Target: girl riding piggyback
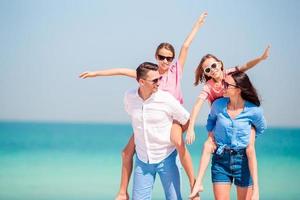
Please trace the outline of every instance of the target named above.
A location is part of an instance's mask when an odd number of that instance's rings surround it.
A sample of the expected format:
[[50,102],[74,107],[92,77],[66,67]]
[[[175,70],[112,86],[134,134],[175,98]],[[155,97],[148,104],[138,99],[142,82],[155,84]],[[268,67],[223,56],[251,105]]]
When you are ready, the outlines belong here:
[[[217,99],[223,97],[224,91],[224,80],[229,73],[236,71],[240,71],[244,72],[252,68],[262,61],[268,58],[270,46],[268,46],[264,51],[262,55],[250,61],[243,65],[232,68],[225,69],[222,61],[215,56],[211,54],[205,55],[201,60],[195,72],[195,81],[194,85],[196,86],[201,82],[205,83],[202,90],[199,95],[193,108],[191,114],[190,123],[187,131],[186,140],[187,144],[191,144],[194,142],[195,138],[194,126],[199,112],[203,104],[207,100],[210,105]],[[203,191],[203,187],[202,182],[205,171],[209,163],[211,154],[216,151],[222,151],[215,145],[213,136],[209,134],[207,139],[203,146],[202,156],[201,156],[198,174],[195,184],[190,197],[192,197]],[[255,129],[252,127],[251,131],[250,142],[246,150],[247,156],[249,160],[249,167],[250,171],[253,181],[253,198],[257,200],[259,195],[258,188],[257,171],[256,156],[254,147],[255,133]]]

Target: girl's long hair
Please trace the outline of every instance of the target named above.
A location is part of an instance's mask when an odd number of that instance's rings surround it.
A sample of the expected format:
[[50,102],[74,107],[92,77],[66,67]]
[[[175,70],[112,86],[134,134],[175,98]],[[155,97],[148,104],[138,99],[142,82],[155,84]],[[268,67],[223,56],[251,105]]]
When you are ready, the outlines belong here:
[[216,61],[221,63],[221,68],[222,72],[224,70],[224,66],[222,61],[217,58],[217,57],[212,54],[205,54],[207,55],[203,56],[198,66],[195,71],[195,80],[194,85],[196,86],[201,82],[206,82],[210,79],[212,78],[206,75],[205,74],[203,70],[203,66],[202,66],[206,59],[211,58],[215,59]]

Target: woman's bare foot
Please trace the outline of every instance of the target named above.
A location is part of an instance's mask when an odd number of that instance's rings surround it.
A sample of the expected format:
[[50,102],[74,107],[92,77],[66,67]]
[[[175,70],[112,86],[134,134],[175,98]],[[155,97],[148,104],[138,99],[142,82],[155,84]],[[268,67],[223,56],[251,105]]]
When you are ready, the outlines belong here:
[[126,194],[122,193],[118,193],[118,194],[115,199],[116,200],[129,200],[129,195],[127,192]]

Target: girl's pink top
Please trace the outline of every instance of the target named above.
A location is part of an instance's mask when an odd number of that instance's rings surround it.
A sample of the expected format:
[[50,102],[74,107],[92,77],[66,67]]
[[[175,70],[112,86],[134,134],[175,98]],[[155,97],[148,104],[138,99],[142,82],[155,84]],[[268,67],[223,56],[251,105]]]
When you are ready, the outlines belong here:
[[[199,96],[198,97],[204,100],[208,100],[211,105],[216,99],[223,97],[224,92],[224,88],[223,84],[216,84],[216,83],[213,79],[209,79],[205,84],[202,91],[201,91]],[[237,67],[233,67],[235,68],[231,68],[224,70],[224,77],[223,75],[224,79],[228,74],[232,72],[237,71]]]
[[180,81],[181,81],[182,75],[182,68],[179,63],[180,62],[176,61],[170,67],[167,73],[163,75],[163,76],[160,82],[159,89],[166,91],[173,95],[182,105],[183,103],[183,98]]

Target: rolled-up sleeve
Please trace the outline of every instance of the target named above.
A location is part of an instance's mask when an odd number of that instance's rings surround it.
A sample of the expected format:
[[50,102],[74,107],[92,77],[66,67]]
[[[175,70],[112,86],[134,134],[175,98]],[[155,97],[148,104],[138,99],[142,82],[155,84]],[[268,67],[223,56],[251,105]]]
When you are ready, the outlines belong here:
[[202,90],[198,96],[198,98],[199,98],[205,101],[206,99],[207,101],[210,91],[209,87],[206,83],[206,85],[204,85]]
[[170,94],[169,101],[170,99],[169,104],[171,107],[171,112],[173,119],[178,121],[183,125],[187,123],[190,117],[190,115],[188,111],[172,96]]
[[256,136],[257,136],[263,133],[267,126],[266,123],[266,121],[263,114],[263,110],[259,107],[257,107],[254,111],[254,113],[252,123],[256,130]]
[[216,111],[217,107],[215,103],[213,103],[210,113],[208,116],[206,127],[207,131],[210,132],[213,130],[216,124],[217,116]]

